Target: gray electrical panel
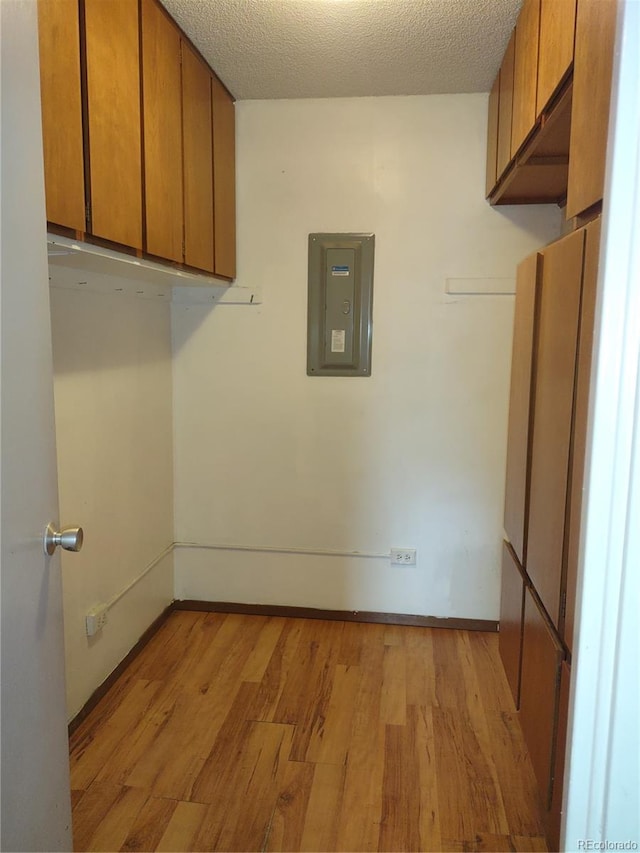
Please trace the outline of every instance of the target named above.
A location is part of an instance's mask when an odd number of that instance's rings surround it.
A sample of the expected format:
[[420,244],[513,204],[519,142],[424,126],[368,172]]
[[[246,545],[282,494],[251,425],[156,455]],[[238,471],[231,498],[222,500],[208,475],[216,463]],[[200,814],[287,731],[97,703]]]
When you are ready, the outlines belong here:
[[374,255],[374,234],[334,234],[318,233],[309,235],[307,372],[311,376],[371,376],[372,299]]

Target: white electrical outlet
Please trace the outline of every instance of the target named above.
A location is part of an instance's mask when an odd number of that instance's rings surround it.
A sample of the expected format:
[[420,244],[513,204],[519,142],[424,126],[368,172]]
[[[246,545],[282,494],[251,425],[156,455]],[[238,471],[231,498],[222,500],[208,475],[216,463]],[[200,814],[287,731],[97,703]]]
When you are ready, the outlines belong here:
[[392,548],[390,553],[392,565],[416,566],[416,549]]
[[86,616],[86,632],[88,637],[92,637],[99,631],[103,629],[107,622],[107,607],[104,605],[97,605],[88,612]]

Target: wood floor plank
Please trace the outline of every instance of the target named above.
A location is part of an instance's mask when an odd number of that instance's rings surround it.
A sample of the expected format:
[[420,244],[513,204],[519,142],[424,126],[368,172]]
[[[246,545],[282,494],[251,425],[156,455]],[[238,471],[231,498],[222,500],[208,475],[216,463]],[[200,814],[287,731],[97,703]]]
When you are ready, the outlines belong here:
[[494,633],[478,632],[472,638],[468,638],[480,691],[481,700],[486,711],[493,710],[506,710],[515,711],[513,696],[509,687],[503,667],[495,666],[498,644],[498,635]]
[[469,716],[446,709],[432,709],[436,747],[436,766],[442,837],[450,840],[475,838],[477,834],[507,835],[509,830],[502,799],[502,793],[495,783],[495,769],[484,753],[478,735]]
[[96,736],[96,722],[92,722],[90,727],[77,732],[71,740],[70,763],[71,787],[78,789],[86,789],[102,772],[107,762],[117,753],[124,754],[128,752],[131,746],[133,732],[137,727],[146,725],[147,715],[162,684],[139,679],[132,683],[129,691],[122,696],[120,704],[104,717],[100,729],[100,737]]
[[375,625],[367,632],[368,642],[363,649],[360,666],[360,680],[355,704],[351,740],[347,757],[344,791],[342,802],[335,849],[344,851],[377,850],[382,806],[382,789],[383,785],[385,725],[381,720],[381,690],[385,649],[383,626]]
[[272,654],[260,683],[258,692],[247,715],[250,719],[267,722],[274,722],[275,713],[290,675],[290,669],[293,661],[297,660],[297,652],[304,625],[304,620],[288,619]]
[[194,846],[194,839],[201,827],[208,807],[204,804],[193,802],[178,802],[171,818],[156,846],[147,848],[165,853],[175,853],[175,851],[190,851],[198,849]]
[[280,792],[271,819],[262,850],[267,851],[296,851],[300,850],[314,774],[314,765],[306,762],[288,761],[284,768]]
[[406,690],[406,655],[404,646],[399,644],[388,645],[385,637],[380,708],[380,718],[383,723],[403,726],[406,722],[407,695]]
[[145,851],[158,849],[158,845],[162,838],[167,826],[171,820],[177,805],[177,801],[153,797],[149,797],[140,810],[131,827],[120,849],[122,851]]
[[282,633],[286,619],[275,618],[268,618],[262,628],[255,645],[245,664],[240,676],[240,681],[253,681],[260,682],[264,676],[267,667]]
[[408,626],[406,630],[405,646],[407,678],[406,683],[406,691],[407,705],[424,706],[437,705],[436,679],[433,652],[433,635],[443,629],[433,629]]
[[291,726],[273,723],[247,722],[240,747],[235,750],[232,762],[227,762],[225,767],[221,767],[216,787],[211,789],[211,802],[195,840],[195,849],[205,851],[212,850],[239,851],[262,850],[267,839],[270,825],[276,807],[288,754],[290,750],[293,731]]
[[535,837],[545,835],[537,784],[515,711],[487,711],[487,721],[493,762],[496,769],[498,782],[508,819],[510,834],[523,837]]
[[532,837],[517,836],[513,836],[514,849],[520,853],[546,853],[548,847],[544,836]]
[[330,698],[325,713],[319,716],[312,731],[305,754],[305,761],[326,764],[344,764],[349,747],[356,695],[360,681],[360,667],[335,666]]
[[78,810],[80,819],[74,823],[74,849],[82,851],[110,851],[119,850],[126,838],[131,827],[148,797],[147,791],[106,783],[94,782],[84,798]]
[[316,764],[299,849],[301,851],[331,851],[341,849],[337,846],[338,824],[343,796],[346,770],[345,766]]

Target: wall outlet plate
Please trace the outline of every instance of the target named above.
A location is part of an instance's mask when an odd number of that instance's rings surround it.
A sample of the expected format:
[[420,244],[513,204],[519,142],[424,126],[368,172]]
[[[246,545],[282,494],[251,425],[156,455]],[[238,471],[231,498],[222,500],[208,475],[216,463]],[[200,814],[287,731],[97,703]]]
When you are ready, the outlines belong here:
[[416,556],[417,554],[416,549],[392,548],[390,554],[391,564],[394,565],[416,566]]

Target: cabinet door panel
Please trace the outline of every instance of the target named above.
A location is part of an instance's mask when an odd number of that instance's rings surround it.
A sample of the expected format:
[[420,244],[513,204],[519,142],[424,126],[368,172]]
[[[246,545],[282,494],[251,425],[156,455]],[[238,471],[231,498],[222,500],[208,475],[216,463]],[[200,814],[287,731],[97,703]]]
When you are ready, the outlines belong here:
[[213,170],[211,75],[208,68],[183,40],[182,48],[183,126],[184,192],[185,264],[210,272],[214,272]]
[[499,114],[500,73],[498,73],[490,93],[488,107],[487,155],[486,174],[486,196],[489,196],[496,183],[497,177],[498,122]]
[[513,157],[535,124],[536,112],[537,72],[540,10],[540,0],[525,0],[516,25],[514,84],[511,153]]
[[85,231],[85,198],[80,56],[79,16],[77,0],[38,0],[38,17],[45,184],[46,194],[46,215],[49,222],[81,231]]
[[516,708],[520,707],[520,674],[525,588],[524,580],[516,561],[507,543],[503,542],[502,559],[502,573],[499,641],[499,650]]
[[568,185],[566,213],[567,218],[574,217],[602,199],[604,190],[604,183],[614,43],[615,38],[616,0],[579,0],[577,10],[572,111]]
[[550,850],[560,850],[560,835],[562,812],[563,781],[566,755],[566,744],[568,729],[568,718],[570,691],[570,667],[565,660],[561,666],[560,683],[558,705],[558,717],[553,768],[551,803],[546,822],[547,836]]
[[498,136],[497,165],[497,177],[500,178],[511,161],[511,145],[513,98],[514,76],[515,42],[515,29],[505,51],[500,73]]
[[91,234],[135,248],[142,248],[142,187],[139,40],[138,5],[127,0],[85,0],[85,27],[86,39],[88,122],[91,210]]
[[505,499],[504,529],[521,565],[526,566],[526,530],[528,497],[531,406],[534,354],[537,317],[537,298],[541,268],[541,256],[537,252],[520,263],[517,269],[517,277],[512,356]]
[[525,607],[522,660],[520,718],[521,725],[545,808],[550,806],[552,772],[553,740],[557,711],[560,668],[564,655],[561,645],[549,628],[531,592],[528,588],[525,597]]
[[145,174],[146,250],[151,254],[178,262],[183,262],[183,194],[181,105],[180,32],[155,0],[142,0],[143,95]]
[[231,278],[235,277],[236,271],[235,176],[235,109],[233,100],[217,78],[212,78],[214,182],[215,274]]
[[530,495],[526,569],[552,621],[558,625],[568,476],[581,287],[584,231],[580,230],[544,249],[536,365]]
[[573,61],[576,11],[576,0],[541,0],[537,96],[537,115],[541,113],[569,71]]
[[567,533],[566,614],[561,624],[561,634],[568,649],[572,649],[574,626],[580,528],[586,447],[586,436],[590,386],[598,268],[601,227],[601,221],[600,217],[586,227],[585,255],[581,303],[575,402],[573,424],[573,437],[569,486],[569,499]]

